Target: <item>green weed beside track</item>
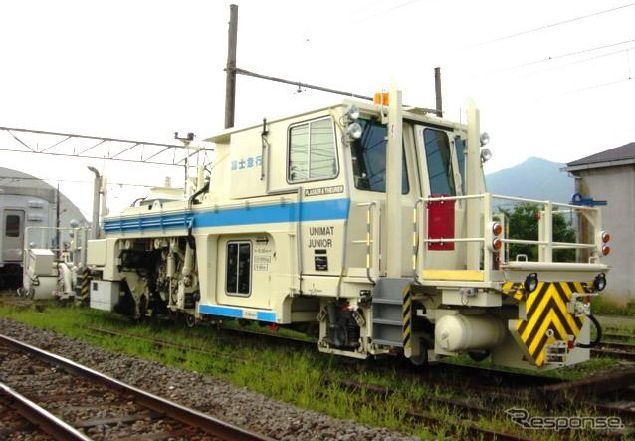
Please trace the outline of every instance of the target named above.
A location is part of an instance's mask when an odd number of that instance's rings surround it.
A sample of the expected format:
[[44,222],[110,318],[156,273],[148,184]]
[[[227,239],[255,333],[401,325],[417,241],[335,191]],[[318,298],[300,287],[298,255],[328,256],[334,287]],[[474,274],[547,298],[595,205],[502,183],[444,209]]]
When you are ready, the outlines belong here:
[[[459,436],[453,428],[461,425],[463,417],[448,407],[432,405],[422,411],[448,423],[430,429],[412,419],[407,413],[412,410],[412,403],[422,402],[425,398],[468,399],[475,404],[494,407],[494,416],[477,420],[480,427],[540,440],[565,439],[560,435],[544,431],[528,433],[508,420],[503,411],[515,403],[498,402],[494,405],[487,397],[465,396],[465,390],[458,380],[455,385],[425,383],[401,376],[397,369],[377,371],[362,369],[363,362],[318,353],[317,348],[306,348],[281,344],[264,344],[256,338],[235,338],[208,326],[188,328],[178,323],[160,321],[140,323],[133,323],[122,317],[89,309],[48,305],[36,309],[32,307],[3,305],[0,298],[0,316],[9,317],[33,326],[49,329],[109,350],[159,362],[163,364],[223,378],[236,385],[312,410],[374,426],[379,426],[417,435],[424,439],[447,439]],[[389,388],[395,392],[385,398],[364,392],[352,393],[332,382],[323,381],[326,375],[331,379],[349,380]],[[557,371],[561,378],[584,376],[606,367],[608,362],[597,359],[573,368]],[[138,335],[146,340],[95,332],[89,328],[97,327]],[[598,439],[597,434],[581,432],[566,435],[566,439]],[[172,341],[175,346],[153,344],[152,339]],[[536,415],[544,414],[539,404],[529,411]],[[189,346],[192,350],[184,350],[178,346]],[[588,406],[589,415],[593,413],[593,407]]]

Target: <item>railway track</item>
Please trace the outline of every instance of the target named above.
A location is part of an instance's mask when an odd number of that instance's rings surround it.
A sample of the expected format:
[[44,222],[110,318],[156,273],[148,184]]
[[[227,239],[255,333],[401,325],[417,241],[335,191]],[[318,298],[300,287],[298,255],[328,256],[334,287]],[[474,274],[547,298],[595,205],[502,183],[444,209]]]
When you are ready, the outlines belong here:
[[[626,364],[623,368],[575,381],[566,381],[549,377],[458,365],[433,366],[423,371],[407,363],[397,368],[401,377],[414,378],[423,385],[435,384],[450,390],[458,390],[458,397],[448,398],[429,396],[421,399],[406,413],[411,419],[431,427],[447,426],[447,421],[439,419],[424,409],[445,408],[453,415],[459,415],[462,420],[454,425],[455,434],[464,433],[474,438],[508,440],[519,440],[524,439],[518,435],[484,429],[474,422],[479,419],[488,420],[496,416],[501,417],[501,403],[540,403],[551,412],[570,412],[572,407],[587,408],[589,399],[597,414],[620,416],[628,428],[623,432],[604,433],[607,438],[622,438],[626,432],[630,434],[635,421],[635,400],[614,399],[613,395],[635,383],[635,369]],[[360,390],[385,397],[396,392],[382,387],[349,381],[335,380],[343,389]],[[289,343],[295,347],[311,345],[316,343],[297,339],[289,341],[286,337],[252,331],[250,337],[262,338],[284,344]],[[607,343],[605,348],[624,354],[628,351],[635,356],[635,345]],[[393,372],[395,368],[394,360],[386,359],[384,367],[376,359],[373,364],[363,366],[370,370],[386,369]],[[220,328],[244,339],[246,335],[240,330]],[[479,397],[475,401],[470,397]]]
[[635,362],[635,344],[611,341],[605,341],[600,343],[599,347],[591,349],[592,356],[597,357],[606,357],[621,360],[632,362]]
[[[460,379],[464,388],[472,386],[480,391],[494,391],[508,384],[513,384],[516,392],[520,389],[537,387],[561,382],[562,380],[550,377],[491,369],[485,367],[454,364],[431,365],[427,368],[416,367],[406,360],[399,364],[397,358],[387,357],[382,359],[362,360],[337,359],[342,362],[342,366],[347,366],[354,370],[360,370],[378,372],[384,371],[391,372],[398,371],[400,377],[408,377],[424,383],[456,385],[456,380]],[[315,353],[315,341],[306,340],[262,332],[250,331],[244,332],[240,329],[220,328],[220,332],[226,333],[255,345],[260,345],[264,341],[290,348],[303,348]],[[139,334],[92,326],[85,326],[84,329],[91,332],[94,336],[103,335],[135,339],[149,343],[155,346],[176,349],[185,352],[191,351],[216,357],[224,355],[193,345],[181,345],[164,339],[144,336]],[[230,359],[246,362],[251,362],[254,360],[240,360],[233,351]]]
[[[410,405],[409,409],[404,412],[412,420],[431,428],[445,431],[445,435],[458,436],[469,436],[469,439],[476,439],[506,441],[523,441],[531,439],[517,434],[509,433],[498,430],[485,429],[476,421],[481,418],[490,419],[496,416],[498,412],[490,407],[486,407],[481,404],[473,403],[468,399],[451,399],[440,397],[425,397]],[[333,384],[352,393],[362,393],[368,396],[374,396],[386,399],[397,392],[385,387],[365,384],[350,380],[324,379],[325,384]],[[450,418],[432,413],[428,409],[441,407],[447,408]]]
[[7,439],[11,436],[17,439],[25,437],[34,440],[50,440],[87,441],[91,439],[43,408],[3,383],[0,383],[0,397],[2,397],[0,424],[0,439]]
[[[505,418],[503,408],[496,409],[486,404],[473,402],[468,399],[462,400],[438,398],[426,398],[413,403],[411,408],[404,413],[412,420],[432,428],[442,429],[445,435],[459,439],[474,439],[504,441],[522,441],[535,439],[531,436],[527,437],[526,435],[498,429],[490,429],[483,426],[482,421],[490,421],[497,417],[501,420]],[[377,395],[387,399],[395,391],[379,386],[371,386],[351,381],[339,381],[340,386],[354,392],[362,392],[367,395]],[[545,405],[544,410],[557,413],[572,403],[552,402]],[[626,434],[631,432],[627,431],[612,431],[602,433],[602,439],[623,439]],[[574,430],[560,430],[557,437],[555,433],[553,439],[571,439],[575,437]],[[447,407],[449,416],[440,417],[426,409],[442,406]],[[619,415],[616,408],[599,405],[595,409],[605,411],[607,415]],[[514,407],[522,407],[526,401],[521,399],[515,403]],[[507,396],[508,399],[513,400],[513,396]]]
[[[466,395],[461,397],[446,398],[439,396],[426,396],[395,411],[404,413],[411,421],[434,430],[460,438],[509,441],[520,441],[531,439],[517,434],[484,428],[482,422],[493,418],[506,419],[501,402],[514,403],[520,400],[528,402],[535,397],[532,392],[537,388],[561,383],[560,381],[544,377],[532,377],[501,372],[479,371],[484,375],[474,382],[465,375],[469,373],[473,374],[479,370],[458,366],[446,366],[442,369],[433,369],[430,373],[406,371],[401,376],[407,375],[426,385],[434,384],[448,390],[454,390]],[[162,339],[96,327],[85,327],[96,335],[126,338],[134,338],[150,343],[158,348],[162,347],[180,350],[184,352],[192,351],[218,358],[218,354],[202,348],[177,344]],[[359,383],[355,381],[330,378],[326,376],[321,380],[326,388],[331,385],[350,391],[352,395],[360,392],[367,396],[386,398],[398,393],[385,387]],[[514,387],[502,387],[505,383],[514,384]],[[508,383],[512,377],[518,381],[514,383]],[[266,338],[281,339],[267,334]],[[461,387],[457,389],[457,385],[462,383]]]
[[177,404],[131,386],[67,359],[0,334],[1,374],[4,384],[2,392],[13,405],[12,410],[21,415],[29,415],[28,419],[44,429],[54,439],[63,440],[116,439],[130,441],[153,439],[212,441],[270,441],[270,439]]
[[[555,414],[563,408],[570,412],[572,403],[570,397],[575,396],[577,401],[585,404],[582,408],[594,405],[598,415],[617,415],[623,418],[625,423],[635,421],[634,402],[624,404],[612,403],[604,398],[604,394],[614,392],[635,382],[632,377],[633,373],[628,371],[614,378],[597,378],[585,383],[559,381],[543,377],[515,376],[509,373],[494,371],[490,372],[483,370],[458,366],[445,366],[441,369],[432,369],[428,372],[414,372],[407,374],[420,379],[423,384],[437,384],[444,390],[449,390],[446,386],[458,391],[457,396],[452,398],[434,397],[425,397],[415,403],[410,403],[404,414],[415,423],[432,428],[440,428],[441,432],[454,435],[460,438],[496,439],[513,441],[526,439],[521,436],[496,430],[483,429],[478,422],[495,418],[504,419],[502,403],[530,403],[537,400],[544,400],[544,408]],[[96,336],[143,340],[158,348],[171,348],[183,351],[185,357],[187,352],[195,351],[211,357],[219,357],[217,353],[209,349],[190,345],[181,345],[162,339],[109,329],[93,327],[85,327]],[[387,396],[396,392],[368,384],[356,386],[342,383],[340,387],[353,390],[363,390],[366,395],[373,395]],[[439,417],[435,409],[445,409],[446,414],[457,417],[455,421],[448,423],[447,418]],[[353,372],[359,370],[358,364],[342,365]],[[268,335],[262,338],[271,338],[283,344],[281,337]],[[587,401],[585,397],[598,396],[602,399]],[[469,375],[478,377],[475,383]],[[236,362],[236,353],[231,357]],[[624,434],[613,434],[618,437]]]

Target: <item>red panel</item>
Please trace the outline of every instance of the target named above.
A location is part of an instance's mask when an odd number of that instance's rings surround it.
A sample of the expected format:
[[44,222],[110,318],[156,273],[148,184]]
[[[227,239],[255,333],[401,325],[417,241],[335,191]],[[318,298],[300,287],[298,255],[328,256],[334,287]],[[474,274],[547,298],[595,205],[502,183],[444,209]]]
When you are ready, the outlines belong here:
[[[427,203],[428,215],[428,239],[435,239],[454,238],[455,232],[455,201],[432,201]],[[451,251],[455,249],[454,242],[446,242],[444,243],[428,243],[428,250],[432,250]],[[441,197],[447,195],[433,195],[430,197]]]

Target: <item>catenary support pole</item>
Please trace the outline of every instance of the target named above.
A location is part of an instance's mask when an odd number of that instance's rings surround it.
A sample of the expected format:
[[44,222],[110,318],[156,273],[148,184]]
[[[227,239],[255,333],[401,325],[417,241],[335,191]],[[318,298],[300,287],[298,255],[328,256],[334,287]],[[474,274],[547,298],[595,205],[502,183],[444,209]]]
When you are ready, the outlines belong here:
[[235,103],[236,85],[236,63],[237,41],[238,11],[238,6],[233,3],[230,7],[230,17],[228,37],[228,52],[226,70],[226,88],[225,111],[225,128],[230,128],[234,126]]
[[61,252],[61,245],[60,222],[60,209],[61,207],[59,182],[57,183],[56,198],[56,225],[55,240],[56,258],[60,260]]
[[87,168],[95,174],[94,187],[93,211],[92,234],[92,239],[99,239],[100,224],[99,220],[100,212],[100,200],[101,180],[101,176],[99,172],[95,167],[90,166]]

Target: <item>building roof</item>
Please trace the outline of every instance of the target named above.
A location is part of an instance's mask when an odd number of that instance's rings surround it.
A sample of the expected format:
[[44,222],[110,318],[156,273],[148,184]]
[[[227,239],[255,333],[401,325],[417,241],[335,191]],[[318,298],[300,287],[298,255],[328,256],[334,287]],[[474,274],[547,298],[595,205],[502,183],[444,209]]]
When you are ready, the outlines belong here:
[[635,142],[624,145],[623,146],[603,151],[574,161],[567,163],[566,171],[572,171],[595,168],[609,167],[614,166],[627,165],[635,163]]

